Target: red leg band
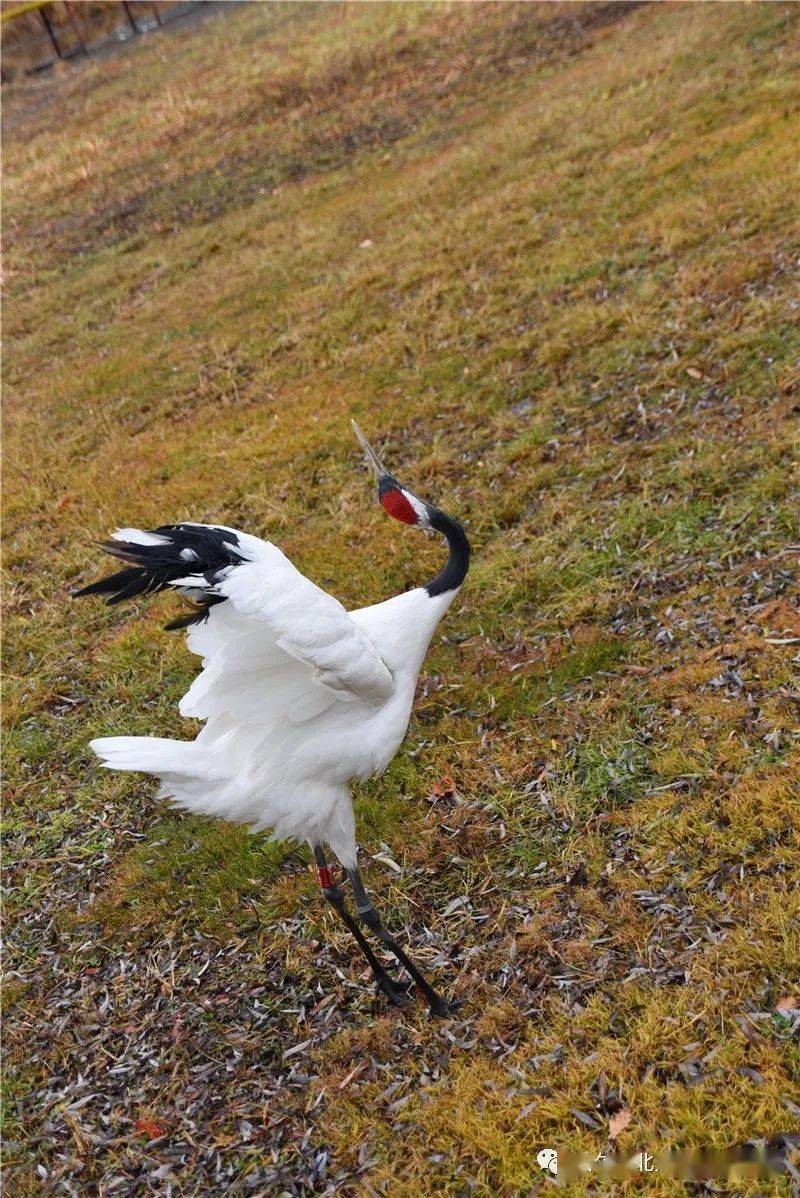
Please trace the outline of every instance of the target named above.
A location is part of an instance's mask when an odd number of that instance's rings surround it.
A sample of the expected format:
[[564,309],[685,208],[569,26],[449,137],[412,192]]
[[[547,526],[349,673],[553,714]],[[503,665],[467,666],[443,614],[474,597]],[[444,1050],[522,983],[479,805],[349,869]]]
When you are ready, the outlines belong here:
[[327,866],[323,866],[318,868],[318,874],[320,886],[325,890],[335,888],[336,882],[333,869]]

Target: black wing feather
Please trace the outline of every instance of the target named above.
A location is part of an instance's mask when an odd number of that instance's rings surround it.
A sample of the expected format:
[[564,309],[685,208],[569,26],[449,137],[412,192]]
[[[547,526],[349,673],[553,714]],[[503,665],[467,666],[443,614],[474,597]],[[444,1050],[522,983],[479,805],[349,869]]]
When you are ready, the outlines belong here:
[[177,630],[186,628],[191,625],[207,618],[211,607],[226,600],[226,596],[210,596],[195,605],[195,609],[186,615],[172,620],[164,626],[166,630]]
[[73,598],[94,594],[104,594],[115,593],[129,584],[133,579],[142,575],[143,571],[136,569],[128,568],[88,585],[73,593]]
[[[105,593],[107,605],[114,605],[137,595],[160,592],[178,579],[190,575],[203,575],[208,586],[213,586],[220,571],[246,560],[238,550],[238,536],[229,530],[213,526],[178,524],[162,526],[147,531],[162,538],[161,542],[151,545],[115,540],[99,542],[100,547],[111,556],[130,564],[124,569],[74,592],[73,597]],[[225,600],[225,596],[207,595],[197,602],[193,611],[166,624],[167,630],[184,628],[206,619],[212,606]]]

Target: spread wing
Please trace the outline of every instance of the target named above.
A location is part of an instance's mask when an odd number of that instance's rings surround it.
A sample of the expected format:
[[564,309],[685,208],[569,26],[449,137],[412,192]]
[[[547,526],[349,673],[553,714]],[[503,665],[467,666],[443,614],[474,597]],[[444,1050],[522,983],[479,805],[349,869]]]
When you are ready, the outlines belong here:
[[127,564],[125,569],[78,592],[107,594],[112,604],[137,595],[173,588],[196,602],[193,614],[174,621],[168,627],[189,627],[189,647],[204,658],[204,668],[180,705],[183,714],[205,718],[225,713],[235,719],[258,720],[266,700],[273,712],[278,704],[292,721],[309,719],[335,701],[361,701],[376,707],[394,692],[394,678],[367,634],[356,625],[339,602],[300,573],[276,546],[259,538],[224,527],[184,523],[151,530],[121,529],[101,547]]

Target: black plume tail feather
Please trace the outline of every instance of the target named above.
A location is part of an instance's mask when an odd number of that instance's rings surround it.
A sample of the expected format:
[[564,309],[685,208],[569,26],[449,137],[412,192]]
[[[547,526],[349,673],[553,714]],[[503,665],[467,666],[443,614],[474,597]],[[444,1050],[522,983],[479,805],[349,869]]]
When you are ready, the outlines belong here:
[[143,565],[142,550],[149,548],[146,546],[136,546],[129,543],[121,542],[117,542],[113,540],[96,541],[99,548],[109,555],[123,562],[134,562],[140,565]]
[[[212,587],[220,572],[245,560],[238,550],[238,536],[229,530],[212,526],[179,524],[163,526],[147,531],[161,539],[151,545],[113,539],[97,543],[111,557],[131,564],[116,573],[88,585],[73,593],[73,597],[101,594],[107,596],[106,605],[113,605],[142,594],[158,593],[186,575],[202,576],[206,586]],[[226,597],[210,593],[197,599],[191,612],[170,622],[165,627],[170,630],[186,628],[207,618],[212,607],[224,601]],[[198,590],[202,590],[204,585],[198,582]]]
[[112,594],[123,588],[135,579],[143,575],[145,571],[129,568],[90,584],[72,593],[73,598],[81,597],[93,594]]
[[212,607],[226,600],[224,596],[211,596],[195,604],[195,609],[184,616],[176,618],[165,625],[165,630],[177,630],[184,629],[207,618]]

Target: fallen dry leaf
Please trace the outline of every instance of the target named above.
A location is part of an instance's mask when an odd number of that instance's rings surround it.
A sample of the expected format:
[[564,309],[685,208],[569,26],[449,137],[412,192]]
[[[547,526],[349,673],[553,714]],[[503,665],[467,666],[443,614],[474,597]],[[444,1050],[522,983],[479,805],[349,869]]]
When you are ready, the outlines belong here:
[[437,782],[433,787],[433,794],[438,798],[450,798],[455,797],[456,791],[455,781],[450,777],[446,777]]
[[344,1090],[347,1086],[366,1066],[367,1062],[365,1061],[359,1061],[356,1065],[338,1085],[338,1090]]
[[800,634],[800,613],[789,600],[784,597],[773,601],[765,606],[754,618],[766,629],[773,630],[780,634],[789,633],[796,635]]
[[632,1111],[628,1108],[623,1108],[610,1117],[609,1124],[609,1137],[615,1138],[629,1125],[632,1119]]
[[778,1001],[775,1005],[775,1010],[780,1014],[789,1014],[797,1009],[797,999],[792,996],[785,996],[778,1000]]
[[141,1118],[136,1121],[135,1128],[136,1134],[144,1135],[149,1139],[156,1139],[166,1134],[166,1130],[160,1123],[153,1119],[145,1118]]
[[695,367],[687,367],[686,370],[687,375],[694,380],[702,380],[704,377],[703,373]]

